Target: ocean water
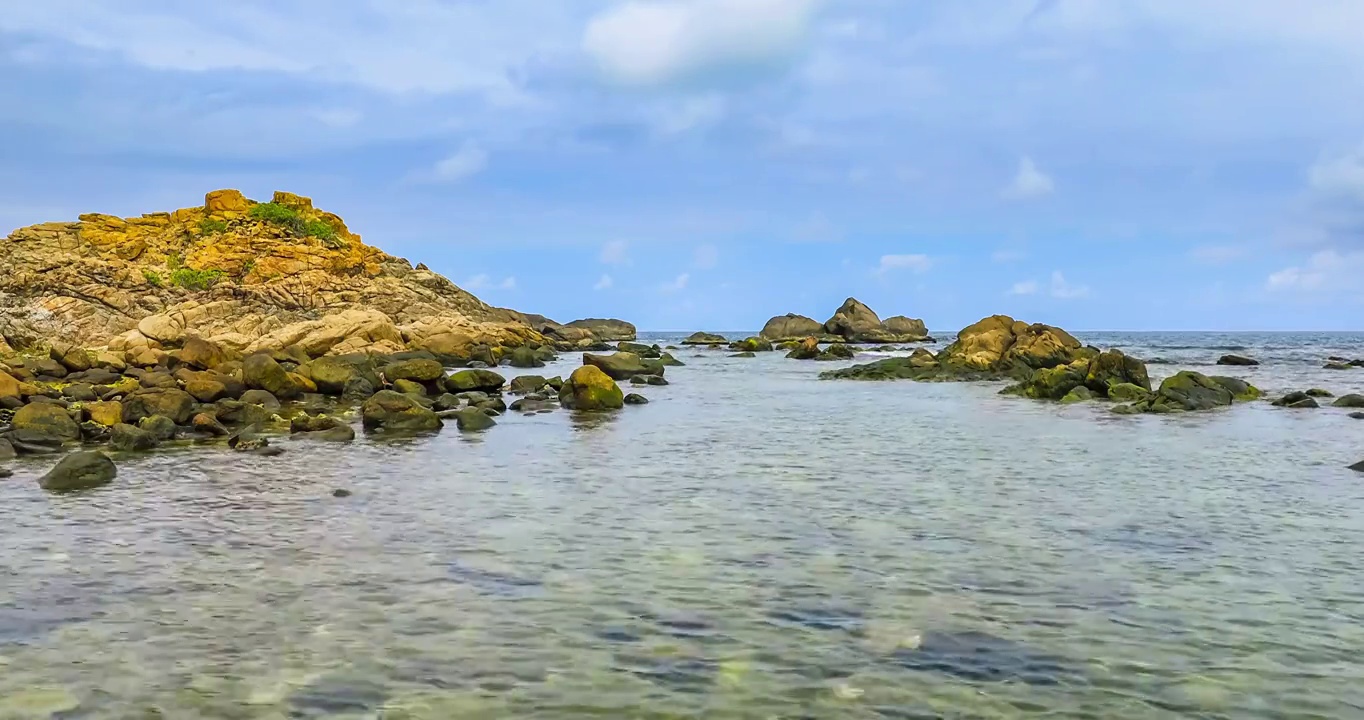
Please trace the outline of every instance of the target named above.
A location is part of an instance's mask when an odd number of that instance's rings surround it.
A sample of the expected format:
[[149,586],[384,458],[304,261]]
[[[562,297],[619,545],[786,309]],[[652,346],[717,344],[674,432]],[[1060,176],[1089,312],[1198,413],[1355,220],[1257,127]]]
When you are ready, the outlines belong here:
[[[668,387],[644,388],[652,403],[610,416],[508,415],[491,432],[338,446],[282,441],[286,455],[260,459],[208,447],[124,459],[115,485],[77,496],[48,497],[32,482],[48,463],[12,463],[16,478],[0,482],[0,718],[1359,718],[1364,712],[1364,478],[1345,467],[1364,458],[1364,424],[1336,408],[1290,411],[1261,402],[1200,415],[1112,416],[1101,403],[1063,406],[998,396],[999,384],[829,382],[815,376],[839,364],[788,361],[775,352],[745,361],[721,351],[681,350]],[[1150,359],[1153,376],[1209,366],[1226,351],[1256,356],[1260,368],[1218,368],[1276,393],[1313,387],[1364,393],[1364,371],[1323,371],[1325,356],[1364,357],[1364,334],[1078,333],[1082,340]],[[577,362],[568,356],[542,374],[567,373]]]

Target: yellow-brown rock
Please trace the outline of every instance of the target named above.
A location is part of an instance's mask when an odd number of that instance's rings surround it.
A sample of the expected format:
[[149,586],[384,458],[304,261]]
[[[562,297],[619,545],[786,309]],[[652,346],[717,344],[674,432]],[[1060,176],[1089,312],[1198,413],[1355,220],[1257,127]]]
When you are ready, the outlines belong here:
[[21,389],[21,384],[17,379],[5,372],[0,371],[0,398],[19,398],[22,396]]
[[103,402],[86,403],[85,409],[90,420],[104,427],[111,427],[122,422],[123,413],[122,404],[117,401],[107,401]]
[[995,315],[984,319],[960,331],[957,340],[938,355],[939,361],[946,367],[971,371],[1006,371],[1016,367],[1041,368],[1067,364],[1077,358],[1076,353],[1082,346],[1080,342],[1064,330],[1044,324],[1028,324],[1003,315]]
[[202,205],[126,218],[90,213],[71,223],[48,223],[22,228],[0,240],[0,336],[19,350],[44,347],[58,338],[77,347],[120,351],[132,365],[159,362],[164,348],[175,348],[193,336],[210,340],[233,352],[301,345],[312,356],[353,351],[394,351],[431,344],[464,350],[479,346],[515,346],[544,340],[519,313],[486,305],[442,276],[367,245],[337,215],[317,209],[310,198],[286,192],[275,192],[270,205],[260,206],[233,189],[208,192]]

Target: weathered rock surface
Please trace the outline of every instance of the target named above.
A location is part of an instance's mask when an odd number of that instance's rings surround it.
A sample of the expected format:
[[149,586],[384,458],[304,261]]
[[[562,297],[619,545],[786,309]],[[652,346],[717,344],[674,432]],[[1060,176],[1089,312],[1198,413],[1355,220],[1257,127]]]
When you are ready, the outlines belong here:
[[624,404],[624,393],[614,380],[596,365],[584,365],[573,372],[560,389],[559,400],[565,408],[583,411],[601,411],[621,409]]
[[812,336],[818,336],[824,334],[824,325],[814,319],[796,314],[789,313],[771,318],[765,325],[760,333],[761,337],[776,342],[801,339]]
[[39,480],[40,486],[47,491],[61,493],[92,489],[111,483],[117,475],[117,469],[113,462],[104,454],[96,451],[84,451],[70,454],[59,461],[57,465]]
[[[83,349],[105,346],[151,360],[159,350],[152,343],[176,345],[202,337],[228,352],[301,346],[312,356],[368,350],[392,353],[442,335],[461,335],[473,342],[513,346],[541,338],[520,313],[488,306],[443,277],[364,244],[338,216],[315,208],[309,198],[278,191],[270,203],[254,203],[233,189],[210,192],[200,206],[130,218],[88,213],[74,222],[52,222],[19,229],[0,241],[0,343],[19,350],[61,339]],[[195,349],[192,364],[211,367],[212,354],[201,357]],[[78,365],[85,361],[62,353]]]
[[857,343],[917,342],[927,339],[927,332],[923,321],[902,316],[889,318],[883,322],[873,310],[854,298],[848,298],[827,321],[821,324],[810,318],[795,314],[772,317],[759,335],[774,342],[795,341],[812,336],[825,341],[841,341]]
[[719,346],[728,344],[729,340],[722,335],[699,331],[692,334],[682,341],[683,345]]
[[598,367],[607,375],[614,380],[625,380],[638,375],[652,375],[661,376],[665,374],[665,367],[661,360],[647,360],[633,353],[625,352],[619,352],[609,355],[597,355],[584,352],[583,359],[584,364]]
[[438,430],[442,427],[442,421],[436,413],[424,407],[411,396],[389,390],[384,390],[375,394],[362,405],[361,409],[363,426],[368,430],[383,430],[393,432],[426,432]]
[[1222,356],[1218,359],[1217,364],[1227,366],[1256,366],[1260,364],[1257,360],[1244,356],[1232,354]]
[[15,414],[11,422],[12,427],[16,430],[27,430],[42,433],[66,441],[75,441],[81,439],[80,425],[73,419],[65,408],[57,405],[45,403],[33,403],[20,408]]

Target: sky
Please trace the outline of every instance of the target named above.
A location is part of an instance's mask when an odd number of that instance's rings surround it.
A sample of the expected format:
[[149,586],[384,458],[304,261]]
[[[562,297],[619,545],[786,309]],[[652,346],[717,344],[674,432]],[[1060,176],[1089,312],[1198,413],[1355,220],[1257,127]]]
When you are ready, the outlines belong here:
[[1075,329],[1364,329],[1364,2],[1345,0],[238,0],[230,2],[46,0],[9,6],[0,15],[0,231],[95,211],[125,215],[197,205],[208,190],[233,186],[258,199],[289,189],[342,216],[367,242],[441,272],[490,303],[557,318],[618,316],[652,330],[751,329],[786,311],[826,319],[846,296],[858,296],[881,314],[924,318],[932,330],[954,330],[994,312]]

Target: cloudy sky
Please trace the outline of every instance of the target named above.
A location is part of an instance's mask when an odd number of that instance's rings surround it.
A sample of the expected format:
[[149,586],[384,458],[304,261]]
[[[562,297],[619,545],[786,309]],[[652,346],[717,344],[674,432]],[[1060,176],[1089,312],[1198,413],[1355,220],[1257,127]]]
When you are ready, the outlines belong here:
[[888,314],[922,316],[933,329],[954,329],[996,311],[1076,329],[1364,329],[1364,1],[1342,0],[240,0],[229,2],[44,0],[9,4],[0,20],[0,231],[93,210],[127,215],[198,204],[213,187],[237,187],[258,198],[280,188],[312,196],[373,244],[442,272],[492,303],[559,317],[618,315],[649,329],[745,329],[788,310],[824,318],[849,294]]

